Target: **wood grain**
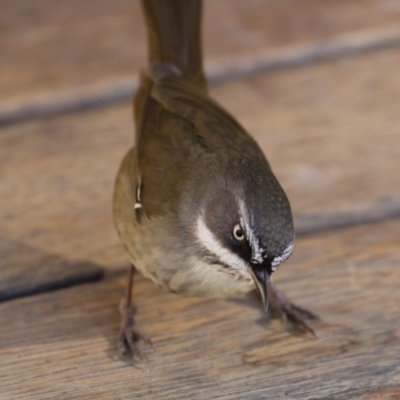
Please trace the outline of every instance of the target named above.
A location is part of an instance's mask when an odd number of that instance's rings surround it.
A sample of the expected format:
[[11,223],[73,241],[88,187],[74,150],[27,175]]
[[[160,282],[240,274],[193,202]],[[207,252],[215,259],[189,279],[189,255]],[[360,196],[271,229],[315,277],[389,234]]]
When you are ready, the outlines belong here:
[[[310,228],[308,222],[317,216],[327,215],[333,220],[339,212],[346,223],[356,213],[372,214],[372,210],[396,209],[400,196],[400,177],[396,172],[399,168],[400,152],[399,133],[400,81],[398,70],[400,55],[397,51],[386,51],[352,59],[320,64],[311,67],[272,74],[219,86],[213,90],[213,95],[234,114],[255,137],[261,145],[289,196],[299,229]],[[40,120],[3,129],[0,139],[0,225],[2,234],[7,240],[20,242],[27,246],[71,260],[84,260],[109,268],[121,267],[127,260],[118,242],[111,219],[111,197],[114,178],[120,161],[132,142],[133,131],[130,105],[100,111]]]
[[92,263],[78,260],[68,261],[61,257],[53,254],[47,254],[16,242],[11,243],[3,237],[0,241],[1,264],[0,269],[0,302],[20,297],[27,296],[80,284],[96,281],[102,278],[104,269]]
[[[87,108],[89,103],[101,104],[114,101],[121,96],[125,99],[133,89],[137,71],[145,65],[145,35],[138,0],[117,0],[109,2],[71,0],[67,3],[60,0],[40,0],[33,2],[22,0],[3,0],[0,18],[0,111],[4,118],[28,116],[56,106],[73,110],[75,106]],[[307,52],[307,45],[322,44],[314,51],[322,55],[327,45],[337,37],[346,48],[346,37],[357,33],[356,41],[363,41],[363,35],[380,37],[389,42],[400,42],[398,29],[400,18],[400,8],[397,2],[373,0],[301,0],[271,1],[249,0],[206,1],[204,20],[204,43],[207,68],[220,77],[239,64],[239,69],[248,69],[250,63],[271,62],[280,57],[287,58],[284,51],[299,48]]]
[[[365,225],[299,238],[295,254],[274,277],[274,282],[292,299],[322,316],[321,321],[313,325],[319,337],[300,336],[289,326],[285,332],[278,321],[270,321],[262,312],[257,295],[240,300],[188,299],[164,292],[138,276],[134,294],[138,311],[136,319],[142,333],[150,336],[156,348],[143,347],[150,360],[134,367],[130,362],[116,359],[116,337],[119,321],[117,306],[124,291],[127,260],[111,222],[111,196],[114,177],[122,156],[133,143],[131,106],[125,103],[104,109],[48,118],[2,128],[0,138],[0,292],[10,290],[10,282],[24,290],[17,295],[28,294],[29,290],[87,271],[107,271],[103,281],[0,303],[0,399],[155,399],[331,399],[394,400],[400,397],[400,324],[399,305],[400,221],[394,218],[400,212],[400,113],[399,51],[387,49],[356,57],[316,64],[247,77],[213,87],[212,94],[243,123],[261,145],[292,202],[298,233],[309,233],[361,223]],[[41,0],[33,2],[5,0],[0,15],[0,112],[58,102],[80,111],[94,98],[116,103],[115,93],[130,92],[134,76],[144,63],[143,27],[137,1],[117,0],[112,2]],[[260,60],[280,61],[278,55],[304,53],[303,49],[327,49],[327,43],[356,43],[397,37],[400,8],[396,2],[375,0],[303,1],[220,0],[206,2],[205,42],[208,71],[216,71],[219,67],[254,68]]]
[[272,166],[287,190],[296,215],[305,212],[330,212],[334,210],[345,211],[356,207],[365,208],[372,201],[385,207],[385,203],[399,198],[400,183],[395,172],[400,166],[400,115],[398,111],[400,96],[400,79],[396,71],[400,56],[398,50],[394,50],[301,68],[295,71],[284,71],[231,83],[215,90],[214,95],[225,107],[235,115],[262,146]]
[[124,276],[111,276],[103,282],[66,289],[47,294],[0,304],[0,375],[2,379],[2,396],[12,399],[81,398],[106,399],[153,398],[174,399],[266,399],[389,399],[399,393],[400,383],[400,325],[398,284],[400,277],[400,225],[398,221],[360,227],[298,240],[296,255],[276,273],[275,283],[296,301],[320,314],[323,320],[313,325],[318,335],[317,339],[283,330],[278,321],[269,322],[261,310],[259,298],[253,297],[239,301],[184,298],[165,292],[139,277],[135,289],[136,303],[138,307],[137,320],[142,332],[152,337],[155,349],[145,348],[149,361],[132,368],[130,361],[121,361],[115,358],[118,320],[117,305],[124,288]]

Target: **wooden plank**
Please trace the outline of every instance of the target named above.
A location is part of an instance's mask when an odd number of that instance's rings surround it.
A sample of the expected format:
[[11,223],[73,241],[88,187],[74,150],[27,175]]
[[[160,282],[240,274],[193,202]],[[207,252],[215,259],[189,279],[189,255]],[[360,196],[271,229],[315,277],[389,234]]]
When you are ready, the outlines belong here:
[[43,253],[36,249],[30,248],[18,242],[11,243],[3,238],[0,242],[0,251],[2,260],[0,270],[1,277],[0,282],[0,302],[20,297],[27,296],[80,284],[96,281],[102,278],[104,269],[92,263],[78,260],[68,261],[57,255]]
[[[73,109],[75,103],[82,108],[89,102],[113,101],[117,95],[126,98],[133,89],[135,72],[145,65],[145,45],[143,23],[138,0],[117,0],[110,2],[84,1],[39,0],[31,3],[21,0],[4,0],[0,17],[0,89],[0,109],[5,120],[20,109],[25,116],[56,105]],[[382,37],[384,41],[399,41],[400,6],[395,2],[374,0],[325,0],[317,2],[313,0],[289,0],[284,2],[252,0],[222,0],[205,2],[204,37],[205,53],[208,69],[223,74],[218,66],[230,69],[238,62],[246,61],[245,69],[252,63],[279,58],[286,50],[317,43],[329,43],[336,38],[344,38],[340,42],[345,48],[348,35],[357,34],[356,41],[363,42],[363,34]],[[317,47],[317,53],[322,54],[325,46]]]
[[400,182],[395,172],[400,166],[400,144],[399,140],[400,118],[398,111],[400,96],[400,78],[396,71],[400,57],[399,52],[391,50],[358,57],[353,59],[339,60],[299,69],[295,71],[283,71],[230,83],[214,91],[214,95],[230,111],[239,118],[241,122],[261,145],[291,199],[295,214],[312,213],[329,213],[333,211],[366,210],[371,203],[383,208],[399,207]]
[[[304,217],[340,212],[344,216],[361,211],[386,209],[387,205],[398,204],[400,196],[400,177],[397,173],[400,158],[399,135],[400,79],[397,66],[400,62],[400,54],[396,51],[387,51],[353,59],[315,65],[311,67],[272,74],[219,86],[213,90],[213,95],[237,117],[261,144],[291,200],[298,228],[305,227]],[[0,140],[0,226],[3,238],[10,242],[18,242],[47,254],[55,254],[70,261],[83,260],[109,268],[121,267],[127,260],[120,246],[111,219],[111,202],[113,182],[120,161],[132,142],[131,106],[120,106],[100,111],[40,120],[3,129]]]
[[135,296],[138,309],[137,322],[141,330],[153,339],[155,350],[145,348],[149,361],[135,368],[128,362],[115,358],[118,323],[117,303],[124,290],[124,276],[115,276],[101,282],[0,304],[0,375],[2,379],[2,397],[13,399],[45,399],[50,398],[73,399],[89,398],[104,399],[156,398],[171,399],[240,399],[244,398],[261,399],[327,399],[388,399],[400,391],[400,319],[398,282],[400,278],[400,225],[398,221],[349,229],[299,240],[295,254],[276,274],[275,283],[295,300],[319,313],[323,319],[314,325],[318,335],[317,339],[283,331],[278,321],[269,322],[261,310],[259,298],[252,297],[239,301],[182,298],[165,292],[139,277],[135,289]]

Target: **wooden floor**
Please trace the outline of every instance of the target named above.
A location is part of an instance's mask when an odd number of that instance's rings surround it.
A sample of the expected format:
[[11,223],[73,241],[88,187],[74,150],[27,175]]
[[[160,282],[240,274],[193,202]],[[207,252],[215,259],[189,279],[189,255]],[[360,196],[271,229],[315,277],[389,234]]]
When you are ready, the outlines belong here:
[[320,315],[321,320],[312,324],[318,337],[302,335],[263,314],[257,295],[241,300],[189,299],[165,292],[138,276],[135,290],[139,330],[151,338],[155,347],[142,346],[149,360],[137,365],[117,358],[118,304],[125,288],[127,260],[111,222],[111,199],[113,182],[119,162],[134,140],[130,101],[139,68],[145,65],[144,29],[137,0],[111,2],[38,0],[31,4],[23,0],[6,0],[0,20],[0,300],[0,399],[369,399],[400,400],[400,28],[400,5],[395,1],[363,0],[282,1],[224,0],[206,2],[204,29],[207,70],[212,81],[211,94],[239,119],[261,145],[292,202],[298,236],[296,252],[274,277],[274,283],[292,299]]

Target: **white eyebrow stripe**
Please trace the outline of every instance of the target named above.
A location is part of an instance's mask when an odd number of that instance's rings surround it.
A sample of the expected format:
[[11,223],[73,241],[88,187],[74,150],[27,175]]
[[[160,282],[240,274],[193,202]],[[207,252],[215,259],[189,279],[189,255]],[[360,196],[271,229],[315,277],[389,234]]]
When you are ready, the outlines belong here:
[[289,258],[292,253],[294,249],[294,242],[291,242],[286,248],[281,256],[277,257],[275,257],[271,264],[272,270],[275,271],[277,270],[277,267],[287,259]]
[[238,199],[239,206],[241,217],[240,222],[246,234],[246,236],[252,250],[252,263],[263,263],[263,257],[264,249],[260,245],[258,240],[253,233],[251,229],[249,221],[249,217],[244,203],[241,199]]
[[[264,262],[263,255],[265,251],[260,245],[258,240],[253,233],[249,225],[249,217],[244,203],[239,197],[238,201],[240,212],[242,217],[240,220],[241,225],[245,231],[247,239],[251,247],[252,251],[252,263],[260,263]],[[271,267],[272,271],[276,271],[279,265],[289,258],[292,253],[294,249],[294,239],[286,248],[281,256],[275,257],[271,263]]]
[[197,220],[196,229],[196,235],[199,242],[210,252],[218,257],[221,262],[229,266],[238,271],[243,275],[248,276],[248,267],[247,263],[234,253],[229,250],[223,246],[215,236],[208,228],[205,223],[203,214],[201,214]]

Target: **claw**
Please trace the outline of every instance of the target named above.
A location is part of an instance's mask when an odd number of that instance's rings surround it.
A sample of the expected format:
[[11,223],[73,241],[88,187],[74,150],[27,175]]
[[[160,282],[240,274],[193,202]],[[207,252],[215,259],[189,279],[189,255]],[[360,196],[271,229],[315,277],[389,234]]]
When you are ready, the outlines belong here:
[[134,327],[134,309],[131,307],[125,307],[124,300],[122,300],[120,305],[121,321],[121,325],[118,337],[118,346],[120,358],[127,354],[131,355],[133,361],[137,358],[141,361],[145,359],[147,362],[147,358],[146,354],[141,351],[138,346],[138,342],[142,341],[149,345],[154,349],[154,347],[150,339],[143,335],[138,332]]
[[316,337],[315,331],[309,324],[306,320],[318,320],[319,318],[316,314],[291,302],[284,294],[271,285],[270,287],[271,299],[271,313],[275,316],[280,318],[285,327],[288,319],[301,331],[309,333]]

